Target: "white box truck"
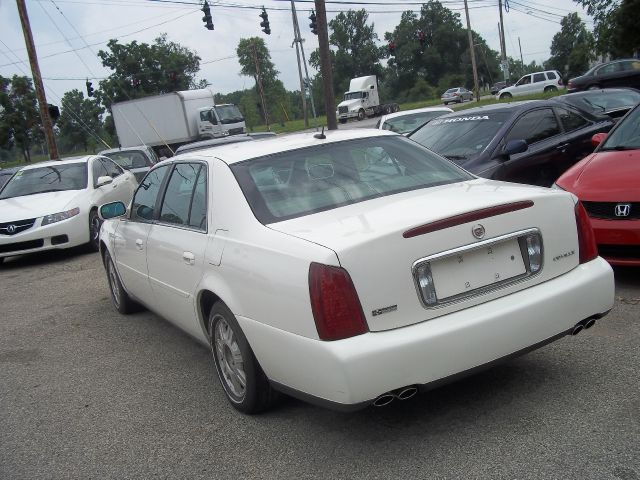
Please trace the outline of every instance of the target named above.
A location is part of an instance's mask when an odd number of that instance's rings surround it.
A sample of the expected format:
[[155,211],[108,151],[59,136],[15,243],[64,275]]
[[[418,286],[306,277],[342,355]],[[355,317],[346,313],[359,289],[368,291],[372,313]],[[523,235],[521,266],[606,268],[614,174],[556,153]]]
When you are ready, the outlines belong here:
[[397,103],[380,104],[378,89],[377,79],[375,75],[371,75],[351,79],[349,87],[349,91],[345,93],[343,101],[338,104],[336,115],[340,123],[344,123],[351,118],[356,118],[362,120],[367,117],[396,112],[400,109]]
[[213,92],[208,89],[197,89],[152,96],[111,104],[111,111],[120,145],[125,148],[144,144],[153,147],[159,154],[168,145],[174,150],[180,145],[193,141],[246,133],[244,117],[236,105],[230,104],[215,105]]

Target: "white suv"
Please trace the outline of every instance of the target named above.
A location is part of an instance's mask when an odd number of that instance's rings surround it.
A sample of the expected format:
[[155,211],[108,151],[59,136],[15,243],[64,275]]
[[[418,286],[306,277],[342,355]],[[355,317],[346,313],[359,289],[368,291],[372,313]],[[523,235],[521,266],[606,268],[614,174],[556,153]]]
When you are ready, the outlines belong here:
[[528,95],[545,92],[558,90],[558,88],[565,88],[560,73],[556,70],[551,70],[549,71],[537,72],[525,75],[514,85],[501,89],[496,95],[496,99],[507,99],[516,96]]

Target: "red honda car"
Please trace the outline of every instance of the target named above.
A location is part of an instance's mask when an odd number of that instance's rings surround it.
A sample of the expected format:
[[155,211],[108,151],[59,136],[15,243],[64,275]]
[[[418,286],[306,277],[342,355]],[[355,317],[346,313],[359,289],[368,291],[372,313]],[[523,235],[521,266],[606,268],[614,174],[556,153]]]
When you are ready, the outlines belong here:
[[571,192],[578,196],[590,217],[598,246],[599,254],[613,265],[640,266],[640,104],[625,116],[609,134],[601,133],[594,135],[592,142],[598,145],[595,151],[565,172],[556,182],[554,186]]

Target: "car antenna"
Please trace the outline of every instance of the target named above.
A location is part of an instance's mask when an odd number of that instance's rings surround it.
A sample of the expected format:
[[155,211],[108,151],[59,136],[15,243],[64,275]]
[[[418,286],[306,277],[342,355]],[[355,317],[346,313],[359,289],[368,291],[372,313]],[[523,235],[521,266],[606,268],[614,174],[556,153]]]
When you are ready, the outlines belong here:
[[322,127],[322,131],[319,133],[314,134],[314,138],[321,139],[326,139],[326,135],[324,133],[324,124]]

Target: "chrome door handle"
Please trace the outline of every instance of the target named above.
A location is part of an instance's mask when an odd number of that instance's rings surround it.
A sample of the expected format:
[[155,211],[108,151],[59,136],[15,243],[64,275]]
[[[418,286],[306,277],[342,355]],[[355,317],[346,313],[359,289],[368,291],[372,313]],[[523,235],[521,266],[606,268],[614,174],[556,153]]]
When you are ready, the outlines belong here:
[[183,260],[189,265],[193,265],[195,262],[195,255],[191,252],[186,251],[184,252],[183,253]]
[[144,249],[143,248],[143,241],[140,239],[136,239],[135,243],[137,248],[140,250]]

